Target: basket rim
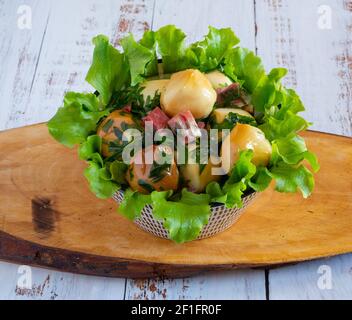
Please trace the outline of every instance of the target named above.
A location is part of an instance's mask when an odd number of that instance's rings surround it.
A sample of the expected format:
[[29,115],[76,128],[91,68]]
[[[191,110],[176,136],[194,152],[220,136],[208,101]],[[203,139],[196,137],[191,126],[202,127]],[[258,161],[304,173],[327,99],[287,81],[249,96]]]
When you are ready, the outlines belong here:
[[[253,197],[255,197],[259,195],[261,193],[253,190],[252,191],[241,198],[241,199],[245,199],[252,196]],[[211,209],[216,208],[222,207],[226,207],[226,205],[222,203],[218,203],[214,202],[212,203],[210,203]],[[122,189],[119,189],[119,190],[115,192],[112,198],[114,198],[117,194],[122,193],[123,197],[124,195],[126,190]],[[236,208],[238,207],[234,207],[234,209]],[[240,209],[239,207],[238,209]]]

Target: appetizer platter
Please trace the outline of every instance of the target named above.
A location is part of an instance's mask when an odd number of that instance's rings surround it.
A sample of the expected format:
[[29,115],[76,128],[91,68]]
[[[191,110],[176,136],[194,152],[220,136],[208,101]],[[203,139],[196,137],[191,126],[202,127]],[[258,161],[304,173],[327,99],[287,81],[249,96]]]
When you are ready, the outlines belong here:
[[211,27],[203,40],[186,46],[184,33],[174,26],[166,26],[157,31],[147,31],[139,42],[131,34],[121,41],[122,50],[115,49],[104,35],[92,39],[95,46],[92,64],[86,78],[95,90],[91,93],[66,92],[63,105],[47,124],[8,131],[0,134],[0,142],[9,151],[0,157],[0,213],[0,259],[38,265],[87,274],[137,277],[161,275],[181,276],[210,270],[289,263],[350,252],[352,247],[350,211],[352,192],[349,179],[341,179],[342,173],[351,176],[351,139],[319,133],[305,132],[310,125],[300,114],[305,109],[296,91],[284,87],[280,82],[288,70],[276,67],[267,74],[260,59],[252,52],[239,46],[239,40],[231,29],[218,29]]
[[[309,123],[298,114],[305,110],[301,100],[293,90],[285,88],[280,82],[287,72],[284,68],[275,68],[267,75],[259,58],[252,52],[238,46],[239,40],[230,28],[220,29],[209,27],[209,34],[201,41],[185,46],[185,33],[170,24],[155,32],[147,31],[137,43],[132,34],[121,40],[122,53],[112,46],[104,35],[93,39],[95,46],[92,65],[85,79],[96,89],[95,93],[67,93],[62,107],[48,124],[49,131],[56,140],[68,147],[79,145],[79,157],[90,164],[84,173],[92,191],[98,198],[107,199],[113,197],[120,203],[119,212],[146,230],[165,238],[182,243],[215,235],[231,226],[257,193],[266,190],[272,181],[276,181],[276,191],[291,193],[301,191],[305,199],[312,193],[314,186],[313,172],[320,170],[316,155],[309,151],[304,140],[298,133],[308,129]],[[309,163],[311,169],[307,168],[305,162]]]

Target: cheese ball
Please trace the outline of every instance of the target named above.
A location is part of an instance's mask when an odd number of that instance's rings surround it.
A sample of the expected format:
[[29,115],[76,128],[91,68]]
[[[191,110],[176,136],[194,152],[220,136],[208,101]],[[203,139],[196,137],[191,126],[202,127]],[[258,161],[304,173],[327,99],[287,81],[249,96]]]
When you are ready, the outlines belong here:
[[150,80],[152,81],[148,81],[142,84],[143,89],[142,94],[145,101],[146,101],[149,96],[151,100],[152,99],[153,99],[157,93],[160,94],[164,91],[167,84],[168,84],[169,80]]
[[111,113],[100,125],[97,131],[97,135],[102,138],[102,149],[101,153],[105,158],[112,156],[113,154],[109,149],[109,145],[112,141],[118,144],[123,144],[122,135],[125,130],[129,128],[136,128],[136,123],[131,114],[121,110],[118,110]]
[[[175,191],[178,189],[179,181],[179,172],[174,159],[174,151],[170,147],[161,145],[159,146],[152,146],[138,152],[135,156],[126,174],[126,179],[133,191],[137,191],[143,194],[148,194],[154,191],[167,191],[171,190]],[[171,163],[164,164],[161,165],[156,162],[160,154],[165,154],[172,159]],[[149,157],[154,154],[155,159],[153,164],[146,164],[146,154]]]
[[221,152],[222,166],[227,173],[229,173],[239,158],[240,152],[246,150],[253,150],[253,156],[252,163],[258,166],[267,166],[270,161],[272,153],[272,147],[270,143],[266,138],[263,132],[259,129],[255,127],[245,124],[237,124],[235,128],[231,131],[230,135],[227,136],[222,145]]
[[193,114],[194,118],[199,119],[207,118],[212,111],[218,95],[205,75],[198,70],[193,69],[189,69],[173,74],[161,95],[161,105],[165,113],[171,118],[182,112],[189,111]]
[[237,114],[237,115],[246,117],[251,118],[254,120],[254,118],[251,114],[246,111],[241,109],[231,108],[221,108],[214,110],[213,115],[211,116],[213,116],[216,123],[219,124],[223,123],[227,116],[231,113]]
[[212,85],[214,89],[218,89],[229,86],[233,83],[231,79],[229,78],[224,74],[217,70],[206,74],[206,76]]

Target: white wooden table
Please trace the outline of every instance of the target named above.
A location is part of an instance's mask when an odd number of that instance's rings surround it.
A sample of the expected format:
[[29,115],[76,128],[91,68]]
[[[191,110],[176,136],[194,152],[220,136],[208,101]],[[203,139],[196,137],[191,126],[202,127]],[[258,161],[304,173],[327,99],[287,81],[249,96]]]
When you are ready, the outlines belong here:
[[[48,120],[60,105],[65,90],[92,90],[83,80],[90,64],[92,49],[91,38],[98,33],[108,34],[116,45],[121,37],[131,32],[140,36],[146,28],[156,29],[166,24],[175,24],[185,30],[189,37],[189,41],[194,41],[207,33],[207,26],[232,27],[242,40],[242,45],[257,51],[262,58],[267,69],[276,66],[288,67],[289,71],[286,84],[297,89],[307,107],[305,116],[314,123],[313,129],[350,136],[352,131],[352,1],[339,0],[160,0],[0,0],[0,130],[23,126]],[[32,289],[22,289],[18,285],[22,270],[17,265],[0,262],[0,299],[349,299],[352,299],[352,254],[329,259],[304,263],[272,270],[243,270],[224,273],[214,273],[187,279],[134,281],[127,279],[109,279],[90,277],[32,268]]]

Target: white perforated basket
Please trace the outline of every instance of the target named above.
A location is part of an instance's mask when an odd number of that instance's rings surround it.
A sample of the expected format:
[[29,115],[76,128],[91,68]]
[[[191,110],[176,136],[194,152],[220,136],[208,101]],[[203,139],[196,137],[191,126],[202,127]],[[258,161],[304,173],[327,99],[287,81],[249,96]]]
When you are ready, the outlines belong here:
[[[232,209],[228,209],[223,205],[213,205],[211,209],[211,213],[208,224],[203,229],[198,239],[199,240],[214,236],[230,228],[240,217],[246,208],[256,197],[258,193],[253,193],[243,198],[243,207],[240,209],[236,208]],[[141,217],[134,221],[136,225],[145,231],[163,239],[170,239],[168,232],[164,227],[162,222],[155,219],[153,215],[153,211],[152,206],[148,205],[142,210]],[[124,197],[124,191],[118,191],[112,198],[119,204],[121,203]]]

